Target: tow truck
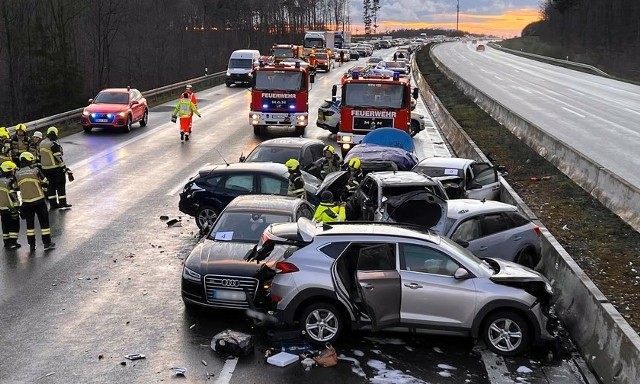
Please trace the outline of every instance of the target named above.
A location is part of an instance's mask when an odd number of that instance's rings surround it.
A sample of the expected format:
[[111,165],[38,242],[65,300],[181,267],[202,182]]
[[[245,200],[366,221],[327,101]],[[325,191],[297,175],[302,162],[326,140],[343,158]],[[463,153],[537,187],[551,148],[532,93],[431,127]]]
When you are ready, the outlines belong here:
[[[337,142],[340,146],[343,158],[352,147],[360,143],[366,134],[378,128],[389,127],[400,129],[408,133],[411,133],[411,115],[412,99],[418,99],[418,88],[411,88],[410,78],[403,77],[398,73],[382,73],[365,69],[362,73],[357,70],[352,71],[342,82],[339,130],[337,134]],[[336,101],[337,85],[333,85],[332,90],[332,100]]]
[[294,63],[284,61],[277,64],[267,64],[263,62],[255,69],[252,82],[249,120],[256,136],[260,136],[267,126],[279,126],[294,127],[297,136],[302,136],[308,123],[308,109],[309,91],[315,78],[315,70],[307,63],[297,59]]

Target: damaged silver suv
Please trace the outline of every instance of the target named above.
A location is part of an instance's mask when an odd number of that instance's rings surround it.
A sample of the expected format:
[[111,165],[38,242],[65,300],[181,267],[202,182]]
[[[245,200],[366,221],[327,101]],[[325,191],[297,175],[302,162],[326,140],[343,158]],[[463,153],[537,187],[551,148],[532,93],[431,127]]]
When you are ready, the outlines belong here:
[[491,258],[479,259],[457,244],[432,232],[402,225],[382,223],[337,223],[318,225],[306,219],[301,219],[296,223],[273,224],[266,229],[258,245],[247,256],[248,260],[264,260],[278,243],[290,246],[276,265],[270,291],[272,301],[276,304],[276,316],[280,322],[289,325],[298,324],[309,341],[320,344],[334,342],[350,329],[393,330],[480,337],[493,352],[503,355],[518,355],[535,342],[554,339],[557,321],[551,310],[552,289],[546,278],[537,272],[512,262]]

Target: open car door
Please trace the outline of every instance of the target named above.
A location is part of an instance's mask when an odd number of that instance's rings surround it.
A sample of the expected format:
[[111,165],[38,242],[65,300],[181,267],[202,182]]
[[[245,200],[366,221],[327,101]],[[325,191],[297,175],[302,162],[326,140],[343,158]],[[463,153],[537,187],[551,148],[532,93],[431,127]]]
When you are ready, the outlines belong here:
[[488,163],[475,163],[471,165],[473,171],[474,177],[467,186],[467,192],[468,198],[479,200],[485,199],[490,200],[499,200],[500,194],[500,186],[497,169]]

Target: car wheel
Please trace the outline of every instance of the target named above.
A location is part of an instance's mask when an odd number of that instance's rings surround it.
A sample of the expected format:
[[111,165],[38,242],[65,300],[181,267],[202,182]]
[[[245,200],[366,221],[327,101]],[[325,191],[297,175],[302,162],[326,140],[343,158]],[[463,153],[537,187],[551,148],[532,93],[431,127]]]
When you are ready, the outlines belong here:
[[87,127],[83,127],[84,132],[86,133],[90,133],[92,131],[92,127],[88,126]]
[[211,228],[218,216],[218,211],[212,207],[208,206],[204,206],[199,209],[196,214],[196,223],[198,228],[202,229],[206,227]]
[[540,258],[537,254],[534,249],[530,248],[526,248],[521,250],[516,258],[517,263],[532,269],[536,267],[540,260]]
[[521,354],[531,344],[531,334],[530,327],[526,320],[520,315],[516,313],[508,311],[500,311],[491,314],[484,320],[482,330],[483,339],[488,348],[496,354],[507,356],[512,356]]
[[420,126],[419,122],[415,121],[416,120],[411,120],[410,129],[410,136],[412,137],[416,135],[416,134],[420,132]]
[[304,136],[305,128],[306,127],[297,127],[296,126],[295,131],[296,136]]
[[148,111],[149,110],[145,109],[143,117],[140,121],[140,126],[143,127],[147,126],[148,120]]
[[126,124],[124,128],[125,132],[131,132],[132,126],[132,120],[130,114],[127,119]]
[[315,344],[322,345],[326,343],[333,343],[338,340],[343,329],[344,325],[342,316],[336,307],[329,303],[320,302],[320,303],[311,304],[302,311],[300,322],[301,331],[310,342]]
[[226,84],[226,87],[230,87],[231,85],[232,84],[228,82],[224,83]]
[[261,136],[263,132],[264,126],[260,125],[254,125],[253,127],[254,135],[259,136]]

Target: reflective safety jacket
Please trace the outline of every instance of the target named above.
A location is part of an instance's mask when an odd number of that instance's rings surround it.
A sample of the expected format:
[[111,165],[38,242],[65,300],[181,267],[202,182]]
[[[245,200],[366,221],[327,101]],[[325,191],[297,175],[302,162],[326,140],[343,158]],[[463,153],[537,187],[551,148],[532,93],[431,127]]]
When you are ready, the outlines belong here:
[[333,203],[320,203],[314,214],[313,220],[317,222],[322,222],[326,223],[331,222],[344,222],[346,219],[346,211],[344,205],[337,205]]
[[183,99],[181,98],[174,109],[173,114],[174,116],[178,116],[180,118],[187,118],[191,117],[194,113],[199,116],[201,115],[198,110],[196,105],[188,99]]
[[11,176],[0,176],[0,211],[4,211],[13,209],[19,207],[19,201],[17,197],[17,188],[15,179]]
[[320,169],[321,175],[322,180],[329,174],[333,172],[339,171],[341,168],[341,161],[338,155],[334,155],[329,159],[323,157],[315,161],[314,165]]
[[288,190],[288,195],[304,199],[306,200],[306,193],[304,181],[303,177],[300,171],[290,171]]
[[11,141],[10,139],[3,139],[0,143],[0,163],[6,161],[10,161],[12,160]]
[[11,149],[13,161],[18,164],[19,155],[23,152],[28,151],[29,139],[26,134],[21,137],[15,134],[11,138]]
[[195,93],[191,92],[186,92],[188,93],[190,97],[190,101],[197,107],[197,98]]
[[61,168],[65,169],[66,167],[62,157],[63,155],[63,151],[57,140],[53,141],[46,137],[39,145],[40,160],[42,169],[46,169],[47,170],[52,169]]
[[43,189],[43,184],[46,184],[46,179],[40,170],[32,166],[31,166],[21,168],[16,171],[15,176],[22,200],[25,203],[31,203],[46,199]]

